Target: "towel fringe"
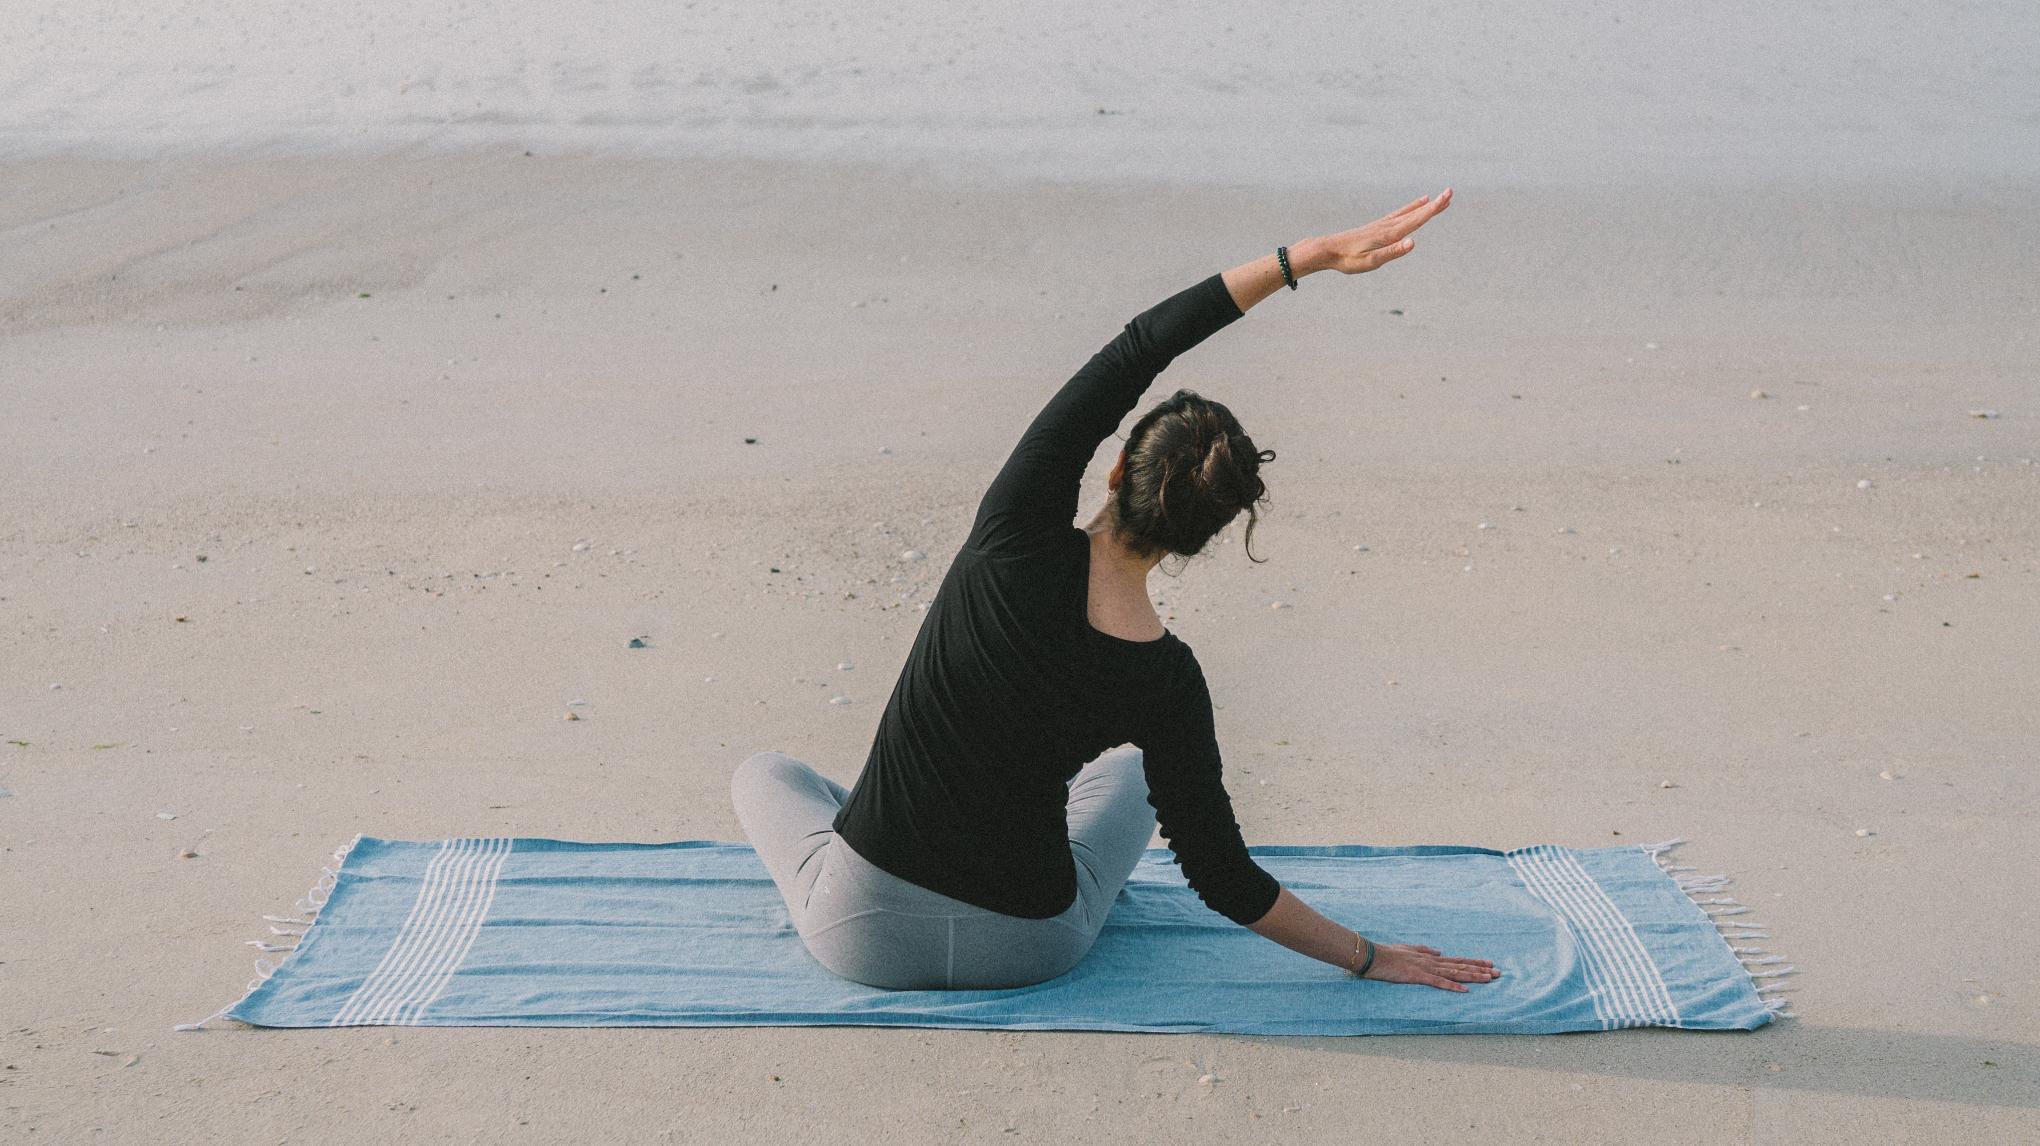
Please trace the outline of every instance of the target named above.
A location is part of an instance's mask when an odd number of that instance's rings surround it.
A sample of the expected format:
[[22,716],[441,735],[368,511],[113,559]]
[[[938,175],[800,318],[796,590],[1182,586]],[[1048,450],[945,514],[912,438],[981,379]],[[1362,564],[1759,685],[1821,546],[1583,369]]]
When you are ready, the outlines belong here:
[[[294,907],[295,917],[263,915],[262,919],[272,924],[268,929],[272,935],[294,937],[298,942],[289,945],[271,944],[263,940],[243,941],[265,952],[282,952],[285,956],[279,960],[259,959],[255,962],[256,977],[247,984],[242,997],[195,1023],[176,1024],[172,1030],[179,1032],[205,1031],[209,1024],[223,1019],[272,977],[299,947],[337,884],[340,871],[347,857],[362,837],[358,835],[333,852],[334,866],[321,867],[321,875],[307,894],[299,899]],[[304,931],[281,927],[274,924],[300,925]]]
[[1661,869],[1713,925],[1747,977],[1766,1013],[1773,1018],[1798,1018],[1781,995],[1796,985],[1776,981],[1797,973],[1793,966],[1775,966],[1785,962],[1785,956],[1766,953],[1763,947],[1736,945],[1753,940],[1770,941],[1768,925],[1746,918],[1753,909],[1732,896],[1713,894],[1724,891],[1733,878],[1724,873],[1688,874],[1697,871],[1693,865],[1672,864],[1665,853],[1685,842],[1681,837],[1657,843],[1636,845]]

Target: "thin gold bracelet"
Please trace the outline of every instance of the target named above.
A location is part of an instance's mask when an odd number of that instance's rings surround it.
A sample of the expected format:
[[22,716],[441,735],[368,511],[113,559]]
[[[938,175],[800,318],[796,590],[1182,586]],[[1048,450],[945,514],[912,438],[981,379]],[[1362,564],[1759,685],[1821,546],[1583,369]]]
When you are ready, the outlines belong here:
[[1376,955],[1375,945],[1355,931],[1355,943],[1354,952],[1357,959],[1362,949],[1360,944],[1365,943],[1367,953],[1365,961],[1356,969],[1349,969],[1349,974],[1356,978],[1364,978],[1365,974],[1371,967]]

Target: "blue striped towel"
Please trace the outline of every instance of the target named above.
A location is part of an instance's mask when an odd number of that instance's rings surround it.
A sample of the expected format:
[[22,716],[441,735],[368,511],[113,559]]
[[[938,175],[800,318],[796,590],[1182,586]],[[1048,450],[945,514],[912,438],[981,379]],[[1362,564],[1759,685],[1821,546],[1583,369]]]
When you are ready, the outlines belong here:
[[1750,1030],[1785,1012],[1777,958],[1740,944],[1766,934],[1718,891],[1728,877],[1691,875],[1666,860],[1667,844],[1589,849],[1540,846],[1503,851],[1469,847],[1257,846],[1248,849],[1269,872],[1319,910],[1382,942],[1415,942],[1494,961],[1505,976],[1464,993],[1352,979],[1338,969],[1293,953],[1209,911],[1195,897],[1166,849],[1148,849],[1122,891],[1096,944],[1075,969],[1043,984],[1006,990],[890,991],[839,979],[808,955],[768,874],[748,844],[710,841],[631,845],[485,837],[419,842],[361,838],[336,855],[341,863],[257,946],[280,954],[242,998],[215,1015],[266,1028],[382,1025],[575,1026],[877,1025],[1321,1035],[1387,1033],[1547,1033],[1645,1026]]

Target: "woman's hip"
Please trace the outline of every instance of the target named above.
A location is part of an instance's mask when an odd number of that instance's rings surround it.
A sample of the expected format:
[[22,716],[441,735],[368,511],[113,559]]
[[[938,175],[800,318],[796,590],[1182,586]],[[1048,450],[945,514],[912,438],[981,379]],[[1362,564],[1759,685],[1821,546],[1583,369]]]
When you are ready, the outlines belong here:
[[1088,926],[1082,898],[1060,915],[1042,919],[1026,919],[991,911],[916,885],[875,866],[835,835],[815,859],[822,865],[798,929],[809,950],[828,970],[854,981],[889,989],[994,989],[1031,985],[1059,976],[1077,965],[1097,935],[1097,929]]

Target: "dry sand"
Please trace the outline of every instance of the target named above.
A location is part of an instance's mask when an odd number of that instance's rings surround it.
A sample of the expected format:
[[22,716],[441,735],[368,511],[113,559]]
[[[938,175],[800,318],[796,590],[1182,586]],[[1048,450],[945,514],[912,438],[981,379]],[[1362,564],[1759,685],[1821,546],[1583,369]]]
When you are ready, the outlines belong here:
[[[8,95],[0,215],[0,1132],[8,1140],[1354,1141],[2023,1141],[2040,1118],[2035,827],[2040,609],[2040,187],[2014,111],[1964,99],[2034,90],[2006,43],[2034,26],[2009,8],[1972,10],[1954,33],[1984,64],[1949,79],[1959,44],[1906,45],[1895,13],[1812,63],[1896,77],[1853,100],[1820,85],[1815,110],[1864,115],[1922,148],[1881,164],[1869,143],[1787,123],[1746,144],[1713,128],[1638,165],[1572,84],[1529,76],[1501,118],[1570,111],[1581,130],[1557,158],[1480,115],[1496,33],[1481,33],[1423,144],[1339,187],[1321,154],[1273,179],[1250,170],[1251,109],[1280,91],[1235,59],[1235,119],[1111,117],[1054,131],[978,110],[1037,147],[1020,157],[954,116],[905,141],[940,101],[866,110],[879,135],[801,160],[804,125],[741,119],[633,152],[626,126],[503,118],[497,138],[401,138],[408,108],[378,55],[353,76],[383,101],[313,122],[256,102],[282,57],[244,45],[242,78],[193,79],[84,20],[116,6],[0,40],[37,68]],[[774,747],[850,783],[920,617],[992,473],[1038,404],[1133,312],[1275,243],[1358,222],[1449,182],[1458,200],[1399,264],[1279,293],[1162,376],[1227,401],[1277,461],[1251,567],[1234,532],[1154,595],[1213,680],[1231,790],[1250,841],[1597,845],[1686,836],[1682,861],[1732,873],[1798,968],[1797,1019],[1750,1034],[1307,1039],[882,1029],[172,1031],[240,992],[262,915],[289,905],[345,839],[486,834],[641,840],[740,838],[726,779],[745,755]],[[1078,178],[1101,144],[1070,142],[1101,123],[1137,144],[1123,167]],[[867,46],[875,90],[918,82],[902,45]],[[1048,99],[1005,54],[944,65]],[[1402,60],[1381,83],[1390,109],[1425,103],[1419,65]],[[1083,100],[1126,98],[1140,86],[1099,63]],[[190,133],[163,143],[137,108],[182,109]],[[1745,103],[1783,108],[1791,84],[1745,78]],[[987,14],[986,43],[1053,54]],[[1743,71],[1791,59],[1782,23]],[[1604,29],[1581,50],[1632,58]],[[548,75],[594,46],[562,39]],[[1670,31],[1664,93],[1684,91]],[[218,149],[237,123],[265,149]]]

